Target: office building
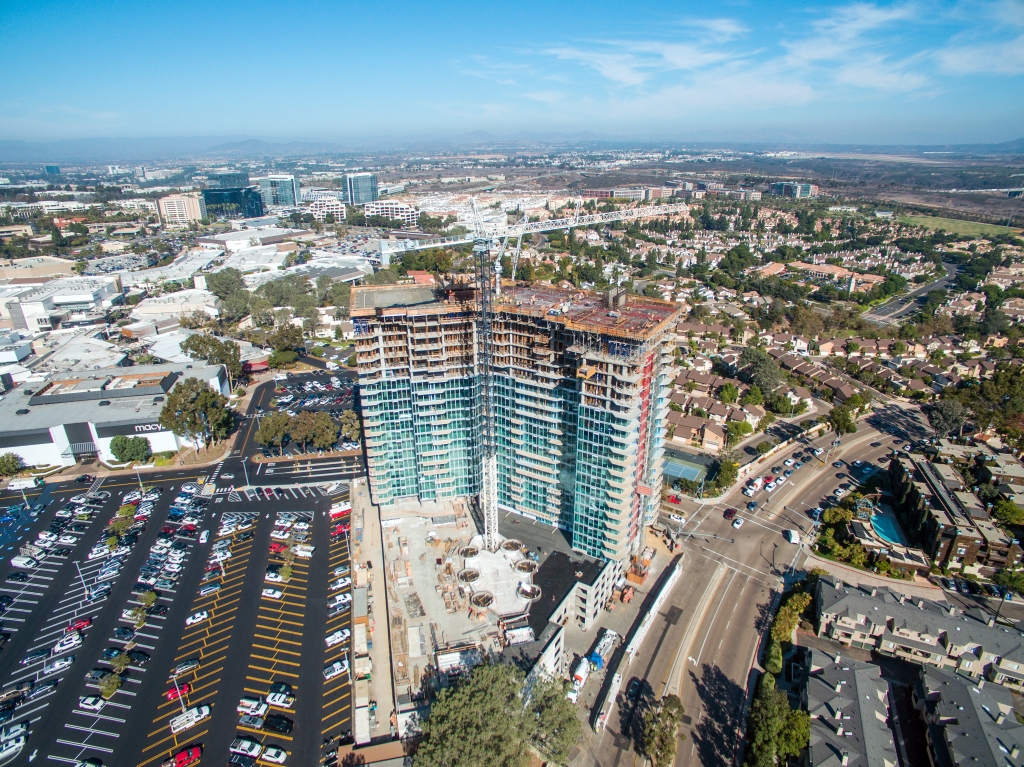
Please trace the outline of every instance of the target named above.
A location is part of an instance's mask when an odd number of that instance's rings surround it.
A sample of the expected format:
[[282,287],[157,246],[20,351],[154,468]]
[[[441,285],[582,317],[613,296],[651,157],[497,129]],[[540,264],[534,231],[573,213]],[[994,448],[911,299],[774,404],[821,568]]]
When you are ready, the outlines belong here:
[[209,188],[202,191],[203,200],[208,214],[223,219],[248,218],[255,218],[262,217],[264,213],[263,200],[259,187],[253,186],[231,188]]
[[44,165],[44,173],[48,175],[61,175],[61,170],[60,166],[56,165]]
[[229,171],[214,171],[207,174],[208,187],[214,189],[231,189],[242,188],[250,186],[249,172],[245,170],[233,170]]
[[[507,287],[496,301],[493,320],[493,403],[499,508],[566,531],[576,552],[624,563],[642,547],[644,525],[653,521],[659,505],[672,328],[682,311],[676,304],[619,292],[604,294],[562,290],[546,286]],[[472,288],[414,285],[353,287],[351,316],[355,326],[361,402],[373,502],[383,506],[475,496],[480,492],[482,417],[476,347],[478,312]]]
[[121,280],[116,276],[96,277],[71,277],[53,280],[37,286],[7,287],[0,297],[0,324],[15,329],[33,332],[42,332],[54,330],[67,320],[77,315],[90,315],[101,321],[109,308],[123,301]]
[[787,182],[777,182],[770,185],[770,194],[777,196],[781,196],[800,199],[801,198],[812,198],[818,196],[819,190],[818,185]]
[[400,221],[409,226],[415,226],[418,220],[418,211],[407,203],[386,200],[367,203],[364,207],[364,213],[367,217],[378,216],[393,220]]
[[273,174],[268,176],[257,179],[263,199],[264,207],[297,207],[301,202],[301,194],[298,180],[293,175]]
[[379,195],[377,176],[372,173],[363,173],[347,174],[345,178],[347,202],[351,205],[360,206],[377,200]]
[[346,217],[346,207],[344,203],[336,198],[332,197],[322,197],[313,201],[308,208],[309,212],[319,221],[323,222],[328,214],[333,214],[335,221],[344,221]]
[[207,213],[203,196],[199,193],[188,193],[184,194],[175,194],[162,198],[158,202],[160,217],[166,227],[170,228],[186,228],[192,223],[196,223],[207,217]]

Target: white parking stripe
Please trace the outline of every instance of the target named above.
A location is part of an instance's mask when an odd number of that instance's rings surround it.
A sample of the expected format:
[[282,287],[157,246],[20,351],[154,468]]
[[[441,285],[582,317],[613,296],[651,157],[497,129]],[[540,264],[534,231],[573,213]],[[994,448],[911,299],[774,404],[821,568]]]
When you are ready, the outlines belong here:
[[123,723],[127,720],[120,718],[107,716],[102,714],[99,714],[94,712],[84,711],[80,709],[76,709],[72,712],[84,716],[91,716],[98,720],[102,719],[103,720]]
[[109,737],[118,738],[119,734],[114,732],[106,731],[84,726],[76,725],[65,723],[65,728],[85,732],[92,734],[104,735]]
[[113,749],[85,743],[81,743],[64,739],[57,739],[56,742],[63,745],[68,745],[76,747],[95,750],[110,754],[113,753]]

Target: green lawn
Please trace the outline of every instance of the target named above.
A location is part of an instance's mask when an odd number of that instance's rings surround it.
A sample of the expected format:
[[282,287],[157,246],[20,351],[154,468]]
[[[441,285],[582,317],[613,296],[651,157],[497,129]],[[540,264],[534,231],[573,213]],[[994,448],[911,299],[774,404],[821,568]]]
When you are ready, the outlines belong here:
[[935,230],[942,230],[954,234],[961,234],[969,236],[1003,234],[1019,234],[1022,230],[1007,227],[970,221],[946,218],[926,216],[901,216],[898,220],[903,223]]

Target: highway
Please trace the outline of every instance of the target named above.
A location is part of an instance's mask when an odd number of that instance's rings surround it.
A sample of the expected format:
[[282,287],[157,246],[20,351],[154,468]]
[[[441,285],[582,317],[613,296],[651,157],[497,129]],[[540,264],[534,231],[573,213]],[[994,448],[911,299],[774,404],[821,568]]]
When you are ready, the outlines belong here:
[[[634,677],[644,680],[638,704],[673,692],[681,698],[686,712],[676,765],[714,767],[738,762],[744,735],[745,704],[755,675],[751,671],[763,633],[769,625],[773,599],[778,597],[787,573],[800,567],[807,553],[803,543],[814,526],[808,511],[820,505],[842,482],[851,482],[847,467],[833,467],[831,461],[860,459],[883,471],[892,448],[926,434],[925,420],[916,407],[893,401],[882,405],[860,425],[857,433],[845,436],[828,464],[817,460],[796,471],[788,483],[769,495],[760,491],[753,500],[761,502],[754,514],[746,511],[748,499],[737,490],[717,502],[701,505],[689,499],[683,502],[684,524],[677,526],[664,515],[661,522],[682,533],[682,574],[631,664],[624,660],[621,669],[624,691]],[[615,708],[605,731],[593,736],[573,765],[609,767],[644,763],[633,747],[640,724],[631,709],[636,705],[620,695],[620,705]],[[767,474],[796,451],[807,455],[807,446],[829,447],[835,435],[827,434],[810,443],[799,444],[766,460],[762,474]],[[744,522],[738,530],[723,516],[726,508],[736,508]],[[801,533],[800,546],[788,543],[781,533],[788,529]]]

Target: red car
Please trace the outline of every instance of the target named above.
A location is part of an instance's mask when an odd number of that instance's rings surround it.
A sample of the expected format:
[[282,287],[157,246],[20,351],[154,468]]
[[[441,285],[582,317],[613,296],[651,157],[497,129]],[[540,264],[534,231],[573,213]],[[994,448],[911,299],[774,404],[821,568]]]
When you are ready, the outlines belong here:
[[91,626],[92,620],[91,618],[79,618],[70,623],[64,633],[70,633],[83,630]]
[[735,518],[737,514],[737,510],[733,508],[728,508],[724,513],[724,518],[727,520],[731,520]]
[[274,554],[281,553],[285,552],[288,547],[284,543],[277,542],[270,544],[269,549],[270,553]]
[[166,694],[166,699],[173,701],[187,694],[191,689],[189,684],[182,684],[169,690]]
[[185,749],[177,753],[172,757],[163,763],[161,767],[186,767],[199,761],[202,751],[201,746],[194,746]]
[[764,477],[764,483],[766,484],[770,483],[774,481],[774,477],[772,475],[768,475]]
[[351,527],[349,523],[342,523],[334,527],[331,532],[332,535],[338,535],[343,534],[350,531]]

